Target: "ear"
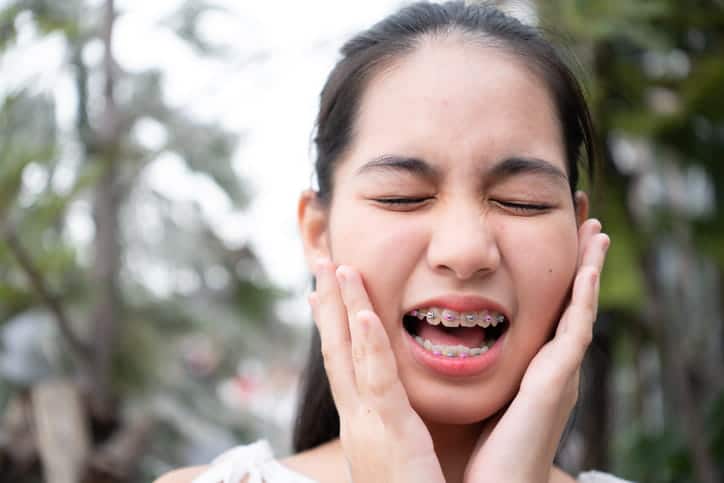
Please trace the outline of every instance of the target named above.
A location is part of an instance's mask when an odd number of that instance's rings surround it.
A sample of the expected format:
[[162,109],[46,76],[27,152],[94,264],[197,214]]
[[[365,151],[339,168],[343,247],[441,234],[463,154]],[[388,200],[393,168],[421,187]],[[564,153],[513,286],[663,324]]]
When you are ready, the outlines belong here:
[[297,214],[300,233],[303,245],[305,258],[310,271],[314,271],[316,261],[320,258],[330,258],[330,253],[327,239],[328,215],[328,211],[318,198],[315,192],[311,190],[306,190],[301,195],[298,204]]
[[574,195],[574,206],[577,225],[580,227],[582,223],[588,219],[589,213],[589,199],[586,193],[582,191],[576,191]]

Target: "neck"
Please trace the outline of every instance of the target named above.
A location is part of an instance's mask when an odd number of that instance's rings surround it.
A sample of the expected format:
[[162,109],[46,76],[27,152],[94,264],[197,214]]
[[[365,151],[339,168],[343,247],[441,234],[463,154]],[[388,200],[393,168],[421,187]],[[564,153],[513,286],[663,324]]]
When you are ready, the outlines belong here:
[[[467,425],[455,425],[429,422],[425,422],[432,439],[436,454],[447,483],[462,483],[466,467],[470,457],[478,441],[484,422]],[[307,452],[334,454],[335,466],[327,473],[320,472],[320,466],[317,460],[313,468],[307,468],[292,458],[284,461],[290,468],[312,476],[321,482],[334,481],[339,481],[339,475],[346,474],[347,470],[346,462],[340,440],[338,438]]]
[[478,423],[466,425],[455,425],[430,422],[426,421],[426,425],[431,435],[436,453],[445,477],[445,481],[449,483],[462,483],[466,466],[479,438],[484,423]]

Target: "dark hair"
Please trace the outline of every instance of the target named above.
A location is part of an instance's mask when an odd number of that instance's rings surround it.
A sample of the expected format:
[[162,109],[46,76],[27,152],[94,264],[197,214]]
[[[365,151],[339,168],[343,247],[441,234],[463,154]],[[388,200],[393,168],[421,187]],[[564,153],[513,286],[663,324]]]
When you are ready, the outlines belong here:
[[[350,146],[363,92],[371,77],[381,69],[419,47],[426,38],[462,34],[462,38],[507,51],[522,60],[546,85],[554,102],[562,130],[571,193],[575,192],[579,179],[579,164],[594,178],[594,136],[590,114],[579,83],[554,46],[534,27],[526,25],[488,4],[466,4],[460,0],[439,4],[419,2],[405,7],[349,40],[341,49],[342,56],[330,74],[322,90],[315,140],[317,156],[315,164],[318,186],[317,199],[328,204],[333,190],[332,181],[336,164]],[[311,348],[300,392],[300,400],[293,436],[293,450],[297,452],[312,448],[339,436],[339,419],[324,368],[318,331],[314,329]]]

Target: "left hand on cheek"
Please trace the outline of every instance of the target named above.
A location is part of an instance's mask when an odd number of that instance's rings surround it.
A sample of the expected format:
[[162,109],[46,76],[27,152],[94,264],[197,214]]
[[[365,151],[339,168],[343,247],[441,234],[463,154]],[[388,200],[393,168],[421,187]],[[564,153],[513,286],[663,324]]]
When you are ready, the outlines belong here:
[[574,281],[571,299],[559,322],[554,338],[540,349],[529,365],[523,377],[519,391],[505,412],[484,430],[466,468],[465,483],[480,483],[489,481],[524,482],[542,481],[540,475],[549,475],[563,429],[577,400],[581,364],[592,337],[598,304],[599,278],[610,242],[609,237],[601,232],[601,225],[597,220],[589,219],[579,228],[579,265]]

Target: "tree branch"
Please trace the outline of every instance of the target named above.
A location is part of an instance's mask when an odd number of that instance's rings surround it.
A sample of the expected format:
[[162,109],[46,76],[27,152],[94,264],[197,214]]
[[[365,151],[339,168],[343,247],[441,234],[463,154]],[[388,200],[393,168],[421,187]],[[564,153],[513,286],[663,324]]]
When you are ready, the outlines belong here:
[[88,350],[84,343],[80,340],[72,329],[72,325],[60,301],[51,291],[48,287],[45,279],[33,261],[31,256],[23,246],[18,237],[14,226],[7,221],[1,227],[0,233],[15,257],[22,270],[24,271],[37,294],[54,316],[61,333],[67,342],[76,361],[81,364],[88,360]]

